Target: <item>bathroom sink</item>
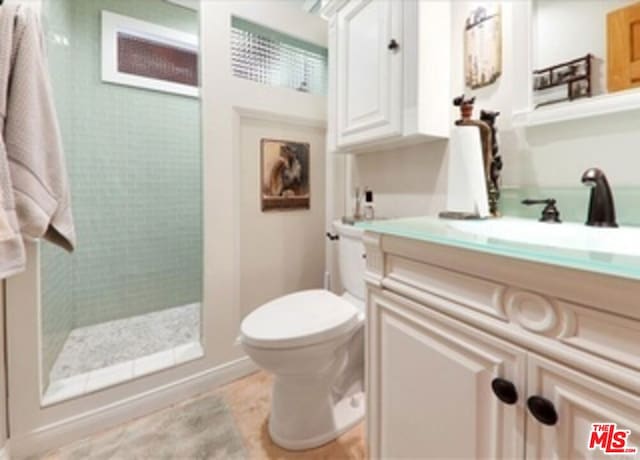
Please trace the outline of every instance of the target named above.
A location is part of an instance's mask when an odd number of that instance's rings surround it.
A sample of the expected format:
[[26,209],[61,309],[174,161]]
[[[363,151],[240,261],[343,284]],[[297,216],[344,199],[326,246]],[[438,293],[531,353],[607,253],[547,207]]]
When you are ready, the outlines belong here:
[[640,256],[640,228],[623,227],[617,228],[607,228],[589,227],[585,225],[574,223],[552,224],[523,219],[509,218],[501,218],[482,221],[462,221],[448,222],[449,226],[456,230],[475,235],[476,237],[566,249],[593,252],[598,252],[631,256]]
[[514,218],[504,218],[484,220],[450,220],[431,217],[413,217],[374,222],[359,223],[355,225],[368,231],[455,247],[524,260],[634,279],[640,281],[640,228],[626,227],[611,228],[591,227],[577,223],[564,223],[558,224],[544,223],[533,220]]

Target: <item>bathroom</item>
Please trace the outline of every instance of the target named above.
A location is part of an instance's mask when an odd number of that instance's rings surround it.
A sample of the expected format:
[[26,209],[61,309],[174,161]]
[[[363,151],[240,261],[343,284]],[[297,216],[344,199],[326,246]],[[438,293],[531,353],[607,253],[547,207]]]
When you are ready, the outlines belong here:
[[[640,292],[640,187],[635,156],[640,139],[635,27],[639,3],[626,0],[512,0],[495,2],[428,0],[0,0],[0,85],[5,85],[0,150],[6,146],[0,177],[10,231],[0,265],[6,267],[0,319],[0,459],[143,458],[599,458],[609,453],[640,457],[640,319],[635,299]],[[32,149],[29,166],[65,205],[42,226],[30,226],[15,156],[22,143]],[[492,77],[471,72],[470,58],[480,59]],[[598,434],[610,429],[623,440],[617,444]],[[38,114],[47,126],[29,121]]]

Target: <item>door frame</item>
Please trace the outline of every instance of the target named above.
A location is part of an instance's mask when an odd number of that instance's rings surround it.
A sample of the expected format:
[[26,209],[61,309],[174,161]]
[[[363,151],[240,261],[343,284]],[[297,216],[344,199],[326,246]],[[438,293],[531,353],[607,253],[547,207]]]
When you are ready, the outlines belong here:
[[[202,149],[203,205],[204,235],[203,292],[201,312],[201,341],[205,356],[160,371],[44,407],[42,406],[41,361],[40,242],[26,241],[27,267],[24,272],[6,280],[6,308],[8,411],[9,430],[12,454],[20,458],[51,449],[173,404],[253,372],[257,369],[240,348],[236,340],[239,320],[231,307],[220,307],[219,285],[210,282],[219,267],[212,261],[211,253],[216,251],[217,235],[207,231],[218,218],[212,210],[216,209],[215,195],[207,193],[212,182],[220,178],[210,152],[217,146],[203,135]],[[210,56],[217,51],[212,44],[218,37],[207,37],[207,29],[211,33],[212,27],[203,28],[202,24],[210,22],[216,16],[215,7],[203,4],[199,11],[202,73],[202,126],[218,110],[213,102],[216,89],[213,78],[207,78],[216,68]],[[42,0],[27,3],[39,13],[42,9]],[[233,293],[233,286],[225,286],[225,292]]]

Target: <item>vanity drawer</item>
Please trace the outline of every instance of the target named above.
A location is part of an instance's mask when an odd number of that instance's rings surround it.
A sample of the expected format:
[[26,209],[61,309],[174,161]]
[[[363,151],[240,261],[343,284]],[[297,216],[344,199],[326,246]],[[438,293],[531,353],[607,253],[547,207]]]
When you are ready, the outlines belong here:
[[462,319],[467,319],[481,327],[485,325],[504,331],[510,339],[525,346],[539,344],[544,347],[551,347],[569,356],[575,355],[577,351],[640,373],[640,321],[534,291],[511,286],[386,253],[383,277],[381,283],[384,288]]
[[500,308],[499,302],[505,287],[500,284],[464,274],[389,254],[386,258],[385,276],[383,280],[383,285],[391,290],[397,289],[404,285],[420,290],[424,290],[453,302],[501,320],[508,320]]

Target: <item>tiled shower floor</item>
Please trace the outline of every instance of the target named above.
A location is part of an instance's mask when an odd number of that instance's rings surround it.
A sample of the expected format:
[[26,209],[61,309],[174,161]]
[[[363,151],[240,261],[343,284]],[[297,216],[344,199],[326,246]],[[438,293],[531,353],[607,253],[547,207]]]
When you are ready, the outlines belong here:
[[[192,359],[201,353],[200,340],[200,304],[192,304],[77,329],[71,332],[49,375],[49,385],[43,400],[49,402],[78,393],[91,391],[93,386],[104,386],[177,364]],[[114,382],[105,382],[108,378]]]

